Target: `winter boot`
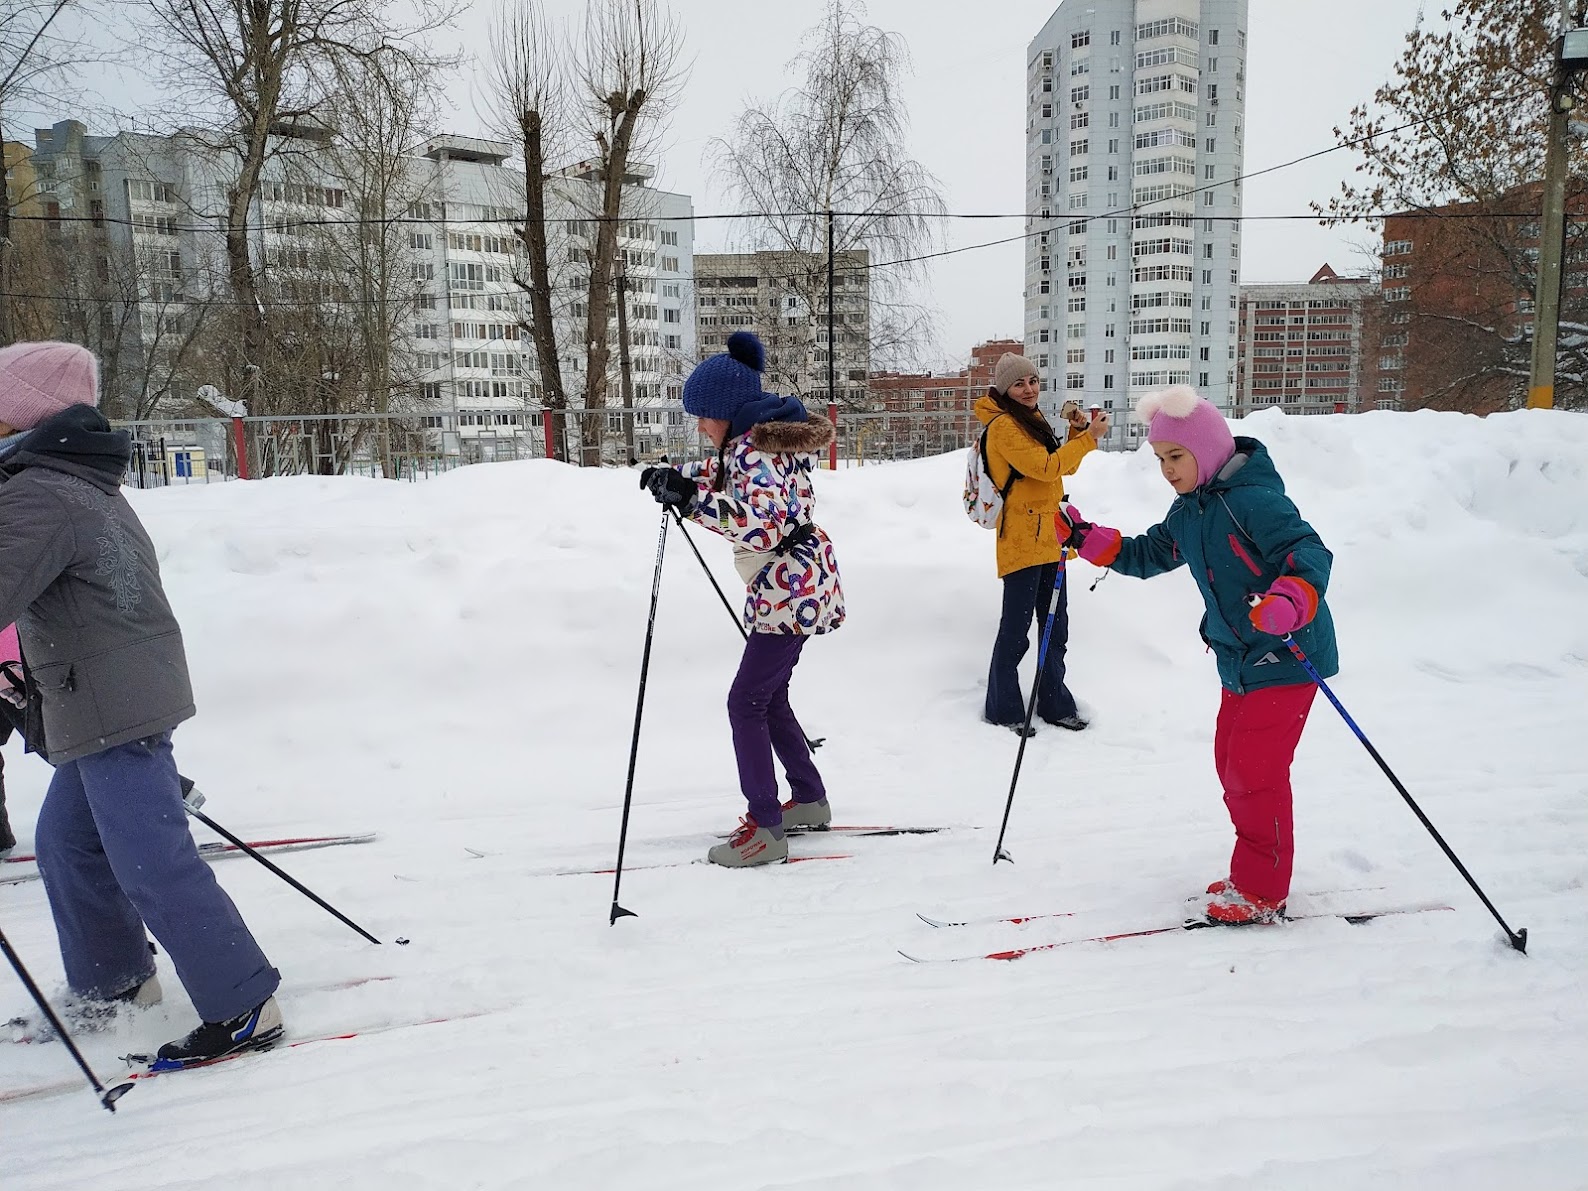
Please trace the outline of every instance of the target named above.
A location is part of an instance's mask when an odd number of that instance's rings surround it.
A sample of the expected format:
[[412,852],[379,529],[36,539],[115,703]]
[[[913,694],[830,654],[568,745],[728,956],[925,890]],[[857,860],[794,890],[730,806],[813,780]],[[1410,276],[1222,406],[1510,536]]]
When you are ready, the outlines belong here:
[[727,867],[746,867],[786,862],[788,855],[788,845],[781,828],[774,829],[761,827],[751,815],[745,815],[738,827],[725,843],[715,845],[708,850],[707,859],[712,863]]
[[253,1009],[225,1021],[203,1023],[184,1038],[161,1046],[157,1053],[155,1066],[165,1071],[201,1065],[249,1051],[269,1049],[283,1034],[282,1018],[273,995]]
[[1211,893],[1203,912],[1210,922],[1227,925],[1273,924],[1284,920],[1285,901],[1274,901],[1243,893],[1230,883],[1224,883],[1224,888]]
[[833,821],[829,801],[825,797],[813,802],[802,802],[791,800],[782,804],[782,828],[785,833],[792,831],[827,831]]
[[1000,724],[989,719],[983,721],[1006,729],[1017,735],[1029,738],[1038,734],[1035,724],[1028,726],[1023,722]]
[[1042,717],[1045,723],[1078,732],[1084,730],[1089,726],[1089,722],[1076,714],[1057,718]]
[[[73,1035],[107,1032],[131,1012],[152,1007],[161,1003],[163,991],[156,975],[151,976],[122,992],[106,998],[90,998],[71,994],[64,998],[58,1008],[58,1015]],[[23,1016],[8,1020],[13,1042],[34,1043],[54,1041],[57,1035],[49,1020],[40,1016]]]

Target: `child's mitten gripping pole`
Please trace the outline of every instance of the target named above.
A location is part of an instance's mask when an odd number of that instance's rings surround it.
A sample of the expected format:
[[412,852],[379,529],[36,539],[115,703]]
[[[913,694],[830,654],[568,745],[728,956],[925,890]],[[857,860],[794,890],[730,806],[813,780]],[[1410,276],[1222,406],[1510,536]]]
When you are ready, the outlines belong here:
[[[1282,641],[1316,684],[1460,874],[1502,928],[1511,947],[1525,955],[1528,937],[1528,929],[1512,930],[1461,861],[1366,736],[1294,640],[1292,634],[1282,636]],[[1254,608],[1263,601],[1261,593],[1248,596],[1248,604]]]
[[[748,640],[748,631],[744,626],[738,613],[735,611],[686,528],[684,521],[676,506],[671,507],[677,525],[733,622],[743,638]],[[824,744],[825,738],[812,738],[801,729],[802,735],[809,751],[813,752]]]

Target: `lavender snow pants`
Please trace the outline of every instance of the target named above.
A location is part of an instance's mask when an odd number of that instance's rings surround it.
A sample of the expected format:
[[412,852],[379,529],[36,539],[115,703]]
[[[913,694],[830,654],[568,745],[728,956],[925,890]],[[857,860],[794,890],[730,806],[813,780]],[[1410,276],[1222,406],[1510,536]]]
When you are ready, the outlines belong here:
[[200,1017],[211,1023],[250,1011],[273,994],[281,981],[206,862],[199,857],[186,820],[169,732],[104,750],[57,767],[36,823],[36,850],[70,988],[79,996],[107,998],[136,986],[154,972],[145,936],[145,925],[168,954]]
[[780,826],[782,817],[772,753],[782,762],[794,800],[813,803],[826,797],[823,782],[815,766],[803,732],[790,707],[787,688],[806,639],[803,635],[752,632],[748,637],[738,672],[730,689],[727,705],[742,789],[751,815],[760,827]]

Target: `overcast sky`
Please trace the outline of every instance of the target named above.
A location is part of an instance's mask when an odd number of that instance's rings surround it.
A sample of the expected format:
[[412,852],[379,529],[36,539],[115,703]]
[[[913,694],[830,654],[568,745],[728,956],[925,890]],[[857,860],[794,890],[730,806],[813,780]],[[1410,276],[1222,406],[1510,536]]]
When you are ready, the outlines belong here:
[[[866,0],[870,23],[904,35],[914,64],[902,88],[909,106],[912,154],[937,176],[951,212],[1011,213],[1023,210],[1025,49],[1056,6],[1045,0]],[[1332,128],[1388,78],[1421,6],[1418,0],[1250,0],[1245,172],[1250,173],[1333,145]],[[715,186],[703,152],[712,136],[725,135],[747,99],[774,96],[793,82],[784,69],[803,32],[821,17],[823,0],[671,0],[685,31],[692,69],[681,101],[670,119],[657,184],[692,195],[697,214],[731,210],[730,199]],[[938,311],[937,347],[927,360],[962,359],[976,341],[1022,335],[1022,248],[1018,243],[956,254],[934,262],[925,299]],[[1306,280],[1325,260],[1342,273],[1364,269],[1365,232],[1329,231],[1308,220],[1252,221],[1243,233],[1243,282]],[[1353,157],[1341,150],[1245,184],[1246,216],[1304,215],[1310,200],[1327,200],[1354,166]],[[448,97],[454,132],[484,136],[483,94],[467,67]],[[1020,234],[1020,219],[948,222],[946,248]],[[478,0],[460,22],[460,45],[485,59],[491,3]],[[151,101],[146,87],[130,77],[105,97],[123,111]],[[700,230],[696,249],[721,248],[724,228],[706,223]],[[584,0],[548,0],[551,13],[577,17]]]

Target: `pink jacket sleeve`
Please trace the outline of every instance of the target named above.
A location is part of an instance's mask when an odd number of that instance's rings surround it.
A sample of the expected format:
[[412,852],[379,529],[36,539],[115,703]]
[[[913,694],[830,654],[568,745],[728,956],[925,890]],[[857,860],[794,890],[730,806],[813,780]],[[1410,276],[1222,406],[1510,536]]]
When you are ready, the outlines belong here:
[[16,626],[12,624],[0,631],[0,662],[21,660],[20,648]]

